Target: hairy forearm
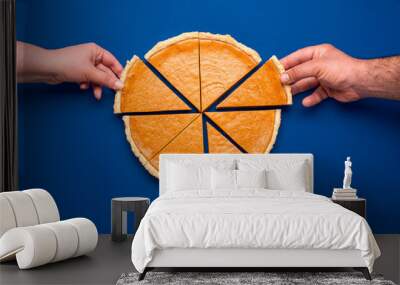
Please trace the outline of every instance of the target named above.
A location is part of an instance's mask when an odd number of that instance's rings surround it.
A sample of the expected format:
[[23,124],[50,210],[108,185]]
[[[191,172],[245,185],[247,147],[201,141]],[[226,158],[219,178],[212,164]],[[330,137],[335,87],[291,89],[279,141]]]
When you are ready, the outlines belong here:
[[54,58],[52,55],[53,52],[34,45],[21,42],[17,42],[17,78],[18,82],[40,82],[53,83],[54,79],[57,75],[53,65]]
[[358,63],[358,72],[356,72],[354,83],[354,89],[365,97],[374,97],[378,98],[400,100],[400,56],[393,56],[391,57],[367,60],[360,60]]

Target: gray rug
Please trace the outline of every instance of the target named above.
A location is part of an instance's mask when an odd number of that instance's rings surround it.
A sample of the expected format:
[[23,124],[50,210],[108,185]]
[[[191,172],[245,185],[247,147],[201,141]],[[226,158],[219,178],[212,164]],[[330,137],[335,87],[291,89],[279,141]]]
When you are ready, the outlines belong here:
[[134,285],[138,284],[142,285],[151,284],[163,285],[164,284],[179,285],[194,284],[233,285],[238,284],[242,285],[251,284],[284,285],[311,284],[345,285],[352,284],[396,285],[392,281],[384,280],[382,276],[378,275],[372,275],[373,281],[366,280],[360,272],[320,272],[316,273],[310,272],[148,272],[144,280],[138,282],[138,273],[132,273],[122,274],[116,285]]

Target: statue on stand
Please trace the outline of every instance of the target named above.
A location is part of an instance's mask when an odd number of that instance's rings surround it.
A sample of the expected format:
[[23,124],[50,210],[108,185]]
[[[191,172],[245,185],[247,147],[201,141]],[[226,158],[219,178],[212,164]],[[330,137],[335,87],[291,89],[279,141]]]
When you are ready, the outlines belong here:
[[357,199],[357,189],[351,187],[352,177],[352,166],[351,157],[347,157],[345,163],[344,161],[345,166],[343,183],[343,187],[341,188],[334,188],[333,191],[332,195],[332,199],[337,200],[348,200]]
[[352,177],[352,166],[351,157],[347,157],[346,161],[344,162],[345,166],[344,174],[343,185],[343,189],[352,189],[351,185]]

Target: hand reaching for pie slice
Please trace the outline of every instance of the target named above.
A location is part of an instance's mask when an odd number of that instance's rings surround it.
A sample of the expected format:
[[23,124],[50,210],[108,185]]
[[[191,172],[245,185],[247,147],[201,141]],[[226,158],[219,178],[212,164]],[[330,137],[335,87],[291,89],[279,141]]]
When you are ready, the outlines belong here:
[[291,84],[292,88],[294,94],[316,88],[311,94],[303,99],[303,106],[310,107],[316,105],[328,98],[332,98],[340,102],[350,102],[369,97],[400,100],[400,56],[394,56],[390,57],[364,60],[351,57],[330,44],[321,44],[323,45],[310,46],[296,51],[282,59],[282,63],[287,70],[281,77],[283,84]]
[[116,58],[108,51],[93,43],[82,44],[63,48],[50,50],[22,42],[17,42],[17,78],[18,82],[42,82],[50,84],[56,84],[66,82],[71,82],[78,83],[81,89],[87,89],[92,85],[95,98],[99,100],[102,94],[102,86],[107,87],[117,91],[123,87],[123,82],[119,80],[123,68]]

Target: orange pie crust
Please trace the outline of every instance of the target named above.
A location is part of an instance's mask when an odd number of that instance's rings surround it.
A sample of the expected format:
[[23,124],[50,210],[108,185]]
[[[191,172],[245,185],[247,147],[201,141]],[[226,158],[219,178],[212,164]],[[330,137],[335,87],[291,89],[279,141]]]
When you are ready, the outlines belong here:
[[117,92],[114,103],[114,113],[147,112],[177,110],[190,110],[190,108],[147,67],[137,56],[134,56],[131,61],[128,61],[120,79],[124,82],[124,87],[119,91]]
[[199,47],[198,32],[192,32],[190,33],[184,33],[180,35],[158,43],[145,55],[146,60],[150,63],[184,96],[199,110],[201,109],[200,96],[200,85],[199,62]]
[[292,105],[292,95],[290,90],[290,86],[281,84],[280,76],[285,70],[277,58],[274,56],[261,67],[245,81],[222,102],[216,108],[243,107],[251,107],[288,105]]
[[261,111],[246,111],[212,112],[207,112],[206,115],[212,120],[238,144],[248,153],[266,153],[270,151],[275,142],[280,123],[280,110],[263,110]]

